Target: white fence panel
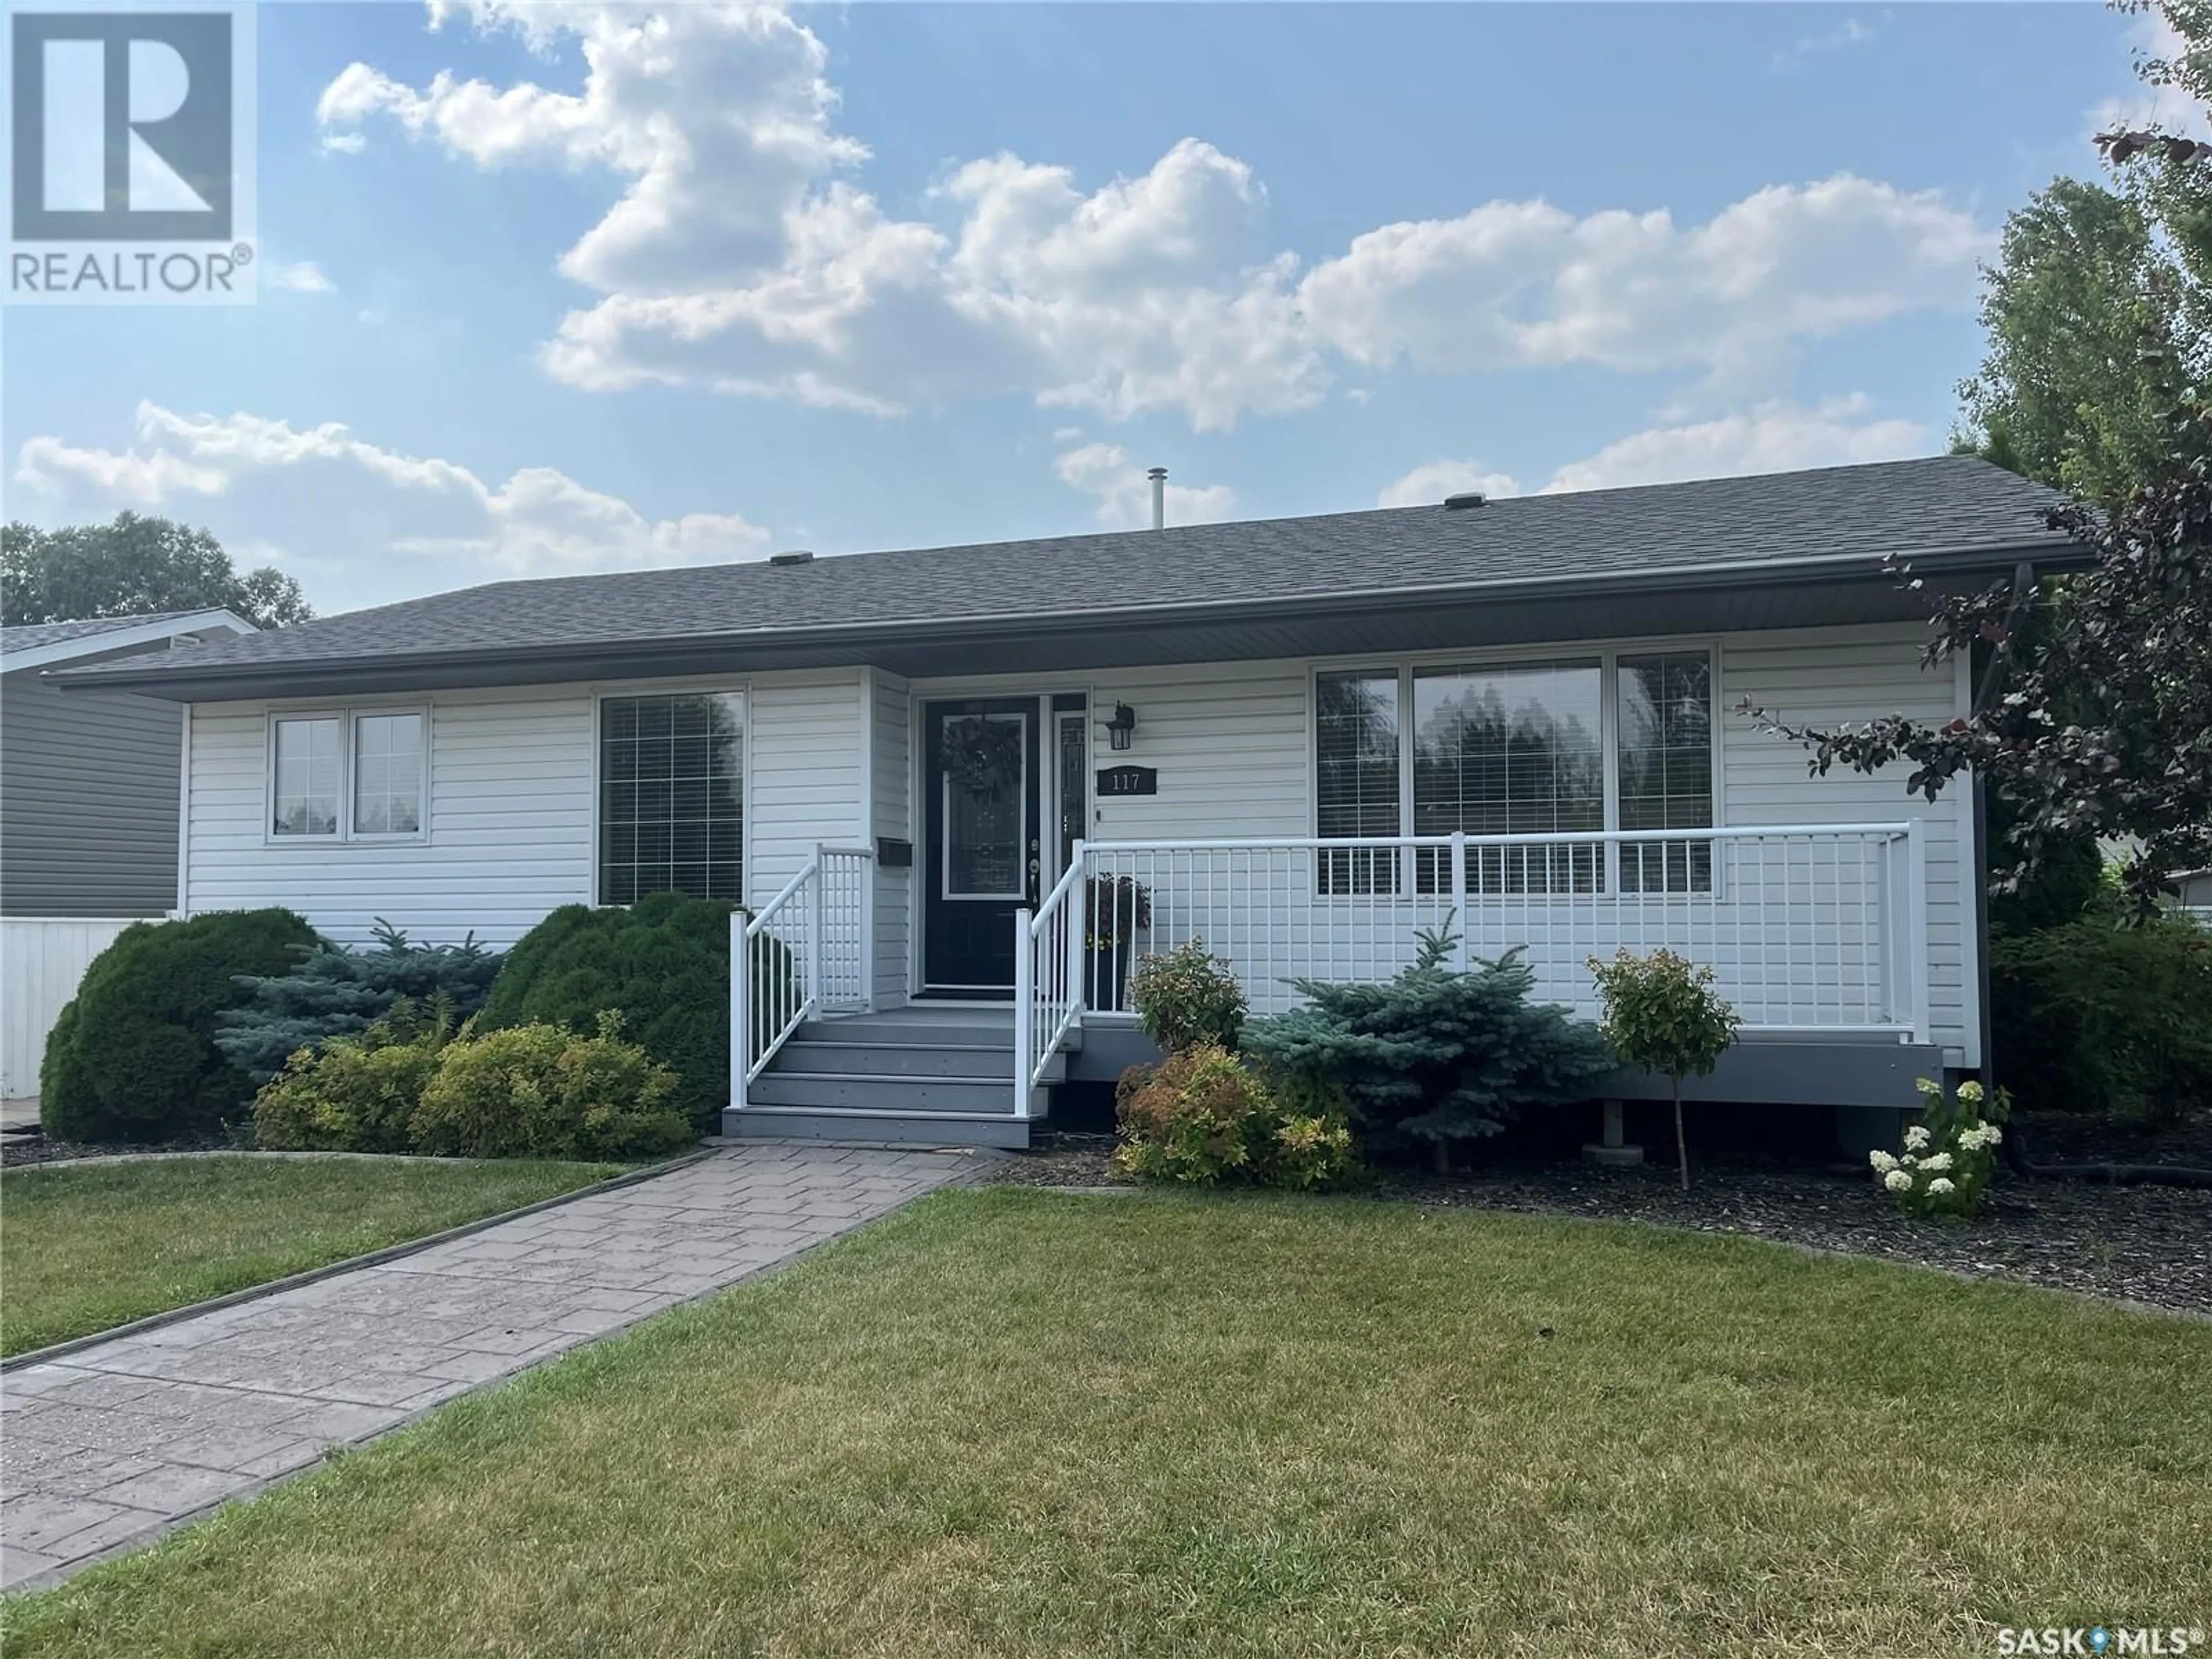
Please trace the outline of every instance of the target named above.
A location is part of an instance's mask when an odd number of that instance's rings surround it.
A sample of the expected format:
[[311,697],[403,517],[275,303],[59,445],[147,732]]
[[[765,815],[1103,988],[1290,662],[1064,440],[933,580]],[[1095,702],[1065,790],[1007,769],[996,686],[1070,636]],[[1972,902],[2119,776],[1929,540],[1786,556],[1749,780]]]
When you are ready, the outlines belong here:
[[46,1039],[63,1007],[74,997],[86,969],[135,919],[0,918],[0,1093],[12,1098],[35,1094]]

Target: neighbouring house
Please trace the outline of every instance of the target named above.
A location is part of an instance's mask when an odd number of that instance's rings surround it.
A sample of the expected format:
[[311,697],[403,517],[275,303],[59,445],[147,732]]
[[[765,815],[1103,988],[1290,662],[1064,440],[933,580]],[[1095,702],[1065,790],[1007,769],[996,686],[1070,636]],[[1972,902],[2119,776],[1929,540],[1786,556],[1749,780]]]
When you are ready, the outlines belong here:
[[1897,554],[1932,584],[2078,563],[2080,550],[2044,526],[2049,492],[1975,459],[1947,458],[1681,484],[1001,544],[495,584],[66,677],[184,702],[188,754],[181,895],[187,911],[282,902],[340,939],[362,940],[379,915],[422,938],[510,941],[561,902],[621,903],[661,888],[744,901],[729,1131],[1024,1141],[1061,1079],[1105,1079],[1141,1052],[1123,988],[1130,956],[1196,935],[1231,961],[1259,1011],[1288,1006],[1287,978],[1386,976],[1448,921],[1470,957],[1525,949],[1545,994],[1594,1015],[1588,956],[1668,945],[1714,967],[1745,1028],[1702,1097],[1888,1114],[1912,1105],[1914,1076],[1980,1064],[1983,963],[1972,793],[1911,796],[1903,774],[1810,775],[1803,750],[1757,729],[1742,704],[1814,722],[1966,709],[1967,665],[1923,669],[1927,604],[1880,564]]
[[15,626],[0,630],[0,1092],[9,1097],[33,1094],[46,1034],[92,957],[133,919],[164,915],[180,902],[178,869],[182,713],[174,702],[113,689],[64,696],[46,677],[58,670],[157,655],[207,639],[252,634],[253,626],[228,611],[215,609]]

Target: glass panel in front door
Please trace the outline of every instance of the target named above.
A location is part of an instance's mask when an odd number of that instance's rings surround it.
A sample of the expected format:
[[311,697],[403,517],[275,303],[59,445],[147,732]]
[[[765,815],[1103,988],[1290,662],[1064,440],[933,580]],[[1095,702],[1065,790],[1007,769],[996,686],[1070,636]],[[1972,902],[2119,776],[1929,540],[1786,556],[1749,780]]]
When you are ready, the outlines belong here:
[[[1027,896],[1027,850],[1024,839],[1025,804],[1029,793],[1027,744],[1023,744],[1020,774],[994,789],[978,792],[947,771],[942,777],[944,836],[941,890],[945,897],[1020,900]],[[1019,732],[1024,722],[1020,714],[988,714],[979,718],[1009,724]],[[958,720],[975,720],[978,716],[957,716]]]
[[1062,712],[1056,716],[1059,743],[1059,788],[1058,792],[1060,870],[1064,872],[1073,860],[1074,844],[1087,835],[1087,714]]

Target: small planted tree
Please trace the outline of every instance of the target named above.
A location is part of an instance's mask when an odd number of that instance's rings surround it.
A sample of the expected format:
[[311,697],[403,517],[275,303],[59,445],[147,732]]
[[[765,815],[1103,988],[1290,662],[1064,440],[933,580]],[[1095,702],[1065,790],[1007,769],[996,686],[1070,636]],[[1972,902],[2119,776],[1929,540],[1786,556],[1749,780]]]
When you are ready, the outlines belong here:
[[1603,1007],[1601,1030],[1624,1064],[1668,1075],[1671,1083],[1680,1180],[1684,1191],[1690,1186],[1681,1089],[1685,1076],[1710,1074],[1733,1041],[1740,1019],[1731,1006],[1712,990],[1713,971],[1664,949],[1640,957],[1624,946],[1610,963],[1595,957],[1588,959]]
[[1246,995],[1224,959],[1210,954],[1201,939],[1193,938],[1168,953],[1141,957],[1131,979],[1131,996],[1143,1030],[1169,1054],[1209,1043],[1234,1051],[1248,1008]]

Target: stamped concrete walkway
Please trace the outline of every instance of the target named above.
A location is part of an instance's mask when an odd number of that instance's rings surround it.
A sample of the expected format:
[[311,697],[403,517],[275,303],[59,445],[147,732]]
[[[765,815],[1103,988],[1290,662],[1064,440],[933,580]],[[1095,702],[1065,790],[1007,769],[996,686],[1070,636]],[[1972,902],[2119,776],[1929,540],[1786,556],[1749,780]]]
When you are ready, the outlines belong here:
[[439,1404],[673,1306],[731,1285],[939,1187],[980,1174],[989,1154],[763,1143],[726,1150],[705,1161],[633,1186],[563,1204],[418,1253],[93,1346],[0,1378],[0,1589],[38,1588],[316,1462],[328,1449],[378,1437]]

